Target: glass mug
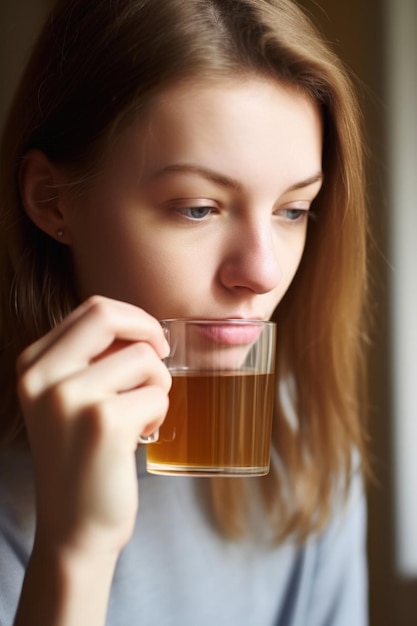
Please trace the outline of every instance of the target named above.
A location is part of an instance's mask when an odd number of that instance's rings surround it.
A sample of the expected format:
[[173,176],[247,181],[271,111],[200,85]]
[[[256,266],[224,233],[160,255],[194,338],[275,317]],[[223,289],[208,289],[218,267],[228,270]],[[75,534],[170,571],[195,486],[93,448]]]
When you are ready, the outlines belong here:
[[147,444],[147,471],[154,474],[208,476],[246,476],[265,475],[269,472],[272,422],[275,391],[275,359],[276,325],[272,322],[253,320],[216,320],[173,319],[160,321],[171,348],[169,356],[164,360],[172,376],[172,386],[169,396],[170,403],[166,418],[159,430],[158,441]]

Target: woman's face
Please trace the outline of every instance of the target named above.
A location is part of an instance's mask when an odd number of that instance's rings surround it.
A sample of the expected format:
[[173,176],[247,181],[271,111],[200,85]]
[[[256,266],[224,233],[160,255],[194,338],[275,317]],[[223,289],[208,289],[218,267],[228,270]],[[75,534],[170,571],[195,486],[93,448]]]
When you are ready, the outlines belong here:
[[322,125],[318,109],[306,96],[271,81],[243,79],[210,83],[186,83],[170,88],[157,98],[146,118],[124,135],[85,197],[65,207],[66,229],[74,259],[79,292],[83,298],[96,293],[133,303],[156,317],[253,318],[269,319],[291,282],[300,262],[305,242],[309,208],[321,185]]

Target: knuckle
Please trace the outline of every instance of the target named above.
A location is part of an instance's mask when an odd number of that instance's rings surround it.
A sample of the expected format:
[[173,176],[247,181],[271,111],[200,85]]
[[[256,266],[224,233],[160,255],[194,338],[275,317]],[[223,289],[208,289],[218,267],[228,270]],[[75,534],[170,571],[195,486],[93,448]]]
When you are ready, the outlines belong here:
[[111,319],[110,308],[108,300],[101,296],[95,295],[88,298],[87,304],[89,308],[89,313],[96,318],[96,322],[105,327],[109,325]]
[[92,307],[99,306],[103,305],[107,300],[106,298],[102,296],[97,294],[93,294],[88,297],[85,301],[85,305],[88,307]]
[[27,370],[18,376],[17,383],[17,390],[19,398],[23,401],[27,401],[34,398],[37,394],[38,390],[38,385],[32,372],[32,370]]

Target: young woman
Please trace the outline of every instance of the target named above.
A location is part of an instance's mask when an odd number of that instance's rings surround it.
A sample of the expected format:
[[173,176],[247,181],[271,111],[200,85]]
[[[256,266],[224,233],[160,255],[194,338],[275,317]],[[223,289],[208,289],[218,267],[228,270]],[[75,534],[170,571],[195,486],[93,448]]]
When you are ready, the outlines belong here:
[[[290,0],[66,0],[59,2],[45,26],[14,99],[2,144],[1,202],[0,617],[2,626],[95,624],[181,626],[222,624],[250,626],[361,626],[367,623],[364,500],[361,477],[366,467],[360,400],[364,300],[366,283],[364,187],[358,110],[346,73],[300,9]],[[137,441],[153,433],[165,419],[171,380],[162,360],[169,350],[158,321],[164,317],[272,318],[278,323],[277,390],[270,475],[257,479],[200,479],[150,476],[144,470],[145,447]]]

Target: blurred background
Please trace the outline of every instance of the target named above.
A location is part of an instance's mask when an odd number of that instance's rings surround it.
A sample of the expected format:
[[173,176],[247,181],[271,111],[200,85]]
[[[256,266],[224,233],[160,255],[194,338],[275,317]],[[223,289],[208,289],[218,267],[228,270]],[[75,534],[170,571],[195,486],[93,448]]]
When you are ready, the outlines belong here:
[[[372,289],[373,302],[370,365],[370,406],[368,427],[375,479],[368,489],[369,512],[370,626],[417,626],[417,620],[417,350],[417,21],[417,2],[412,0],[303,0],[299,2],[309,12],[327,39],[350,68],[358,89],[362,106],[368,151],[367,159],[371,226],[373,241],[371,245]],[[0,0],[0,128],[3,122],[14,88],[42,21],[52,0]]]

